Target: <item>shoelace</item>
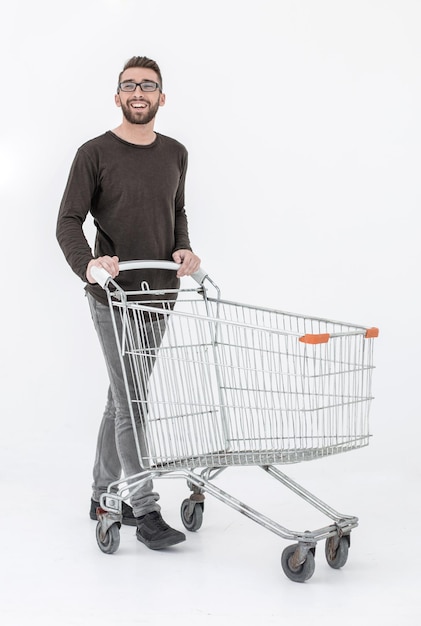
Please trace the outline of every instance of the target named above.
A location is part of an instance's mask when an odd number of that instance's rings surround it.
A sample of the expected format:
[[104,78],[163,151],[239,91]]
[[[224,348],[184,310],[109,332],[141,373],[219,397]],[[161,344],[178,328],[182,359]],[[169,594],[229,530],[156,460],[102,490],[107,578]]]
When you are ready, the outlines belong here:
[[163,519],[159,512],[154,511],[149,514],[150,519],[153,520],[154,523],[157,528],[161,530],[167,530],[169,527]]

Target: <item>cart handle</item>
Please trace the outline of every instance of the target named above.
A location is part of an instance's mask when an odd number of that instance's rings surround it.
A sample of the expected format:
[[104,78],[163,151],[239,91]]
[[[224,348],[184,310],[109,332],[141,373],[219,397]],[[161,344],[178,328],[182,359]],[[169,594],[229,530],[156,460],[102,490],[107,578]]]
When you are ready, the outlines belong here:
[[[180,264],[171,261],[153,260],[133,260],[118,263],[120,272],[129,270],[148,269],[172,270],[176,271],[180,268]],[[104,290],[112,276],[105,269],[92,266],[90,272],[92,276]],[[192,275],[192,278],[201,286],[208,274],[200,267],[199,270]]]

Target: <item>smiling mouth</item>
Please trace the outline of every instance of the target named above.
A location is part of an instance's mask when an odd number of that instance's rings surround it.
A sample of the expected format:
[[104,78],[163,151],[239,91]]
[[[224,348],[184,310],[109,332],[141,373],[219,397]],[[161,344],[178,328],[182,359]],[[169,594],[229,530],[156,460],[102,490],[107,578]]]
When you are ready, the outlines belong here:
[[147,104],[144,102],[133,102],[129,105],[133,108],[137,110],[141,110],[147,108]]

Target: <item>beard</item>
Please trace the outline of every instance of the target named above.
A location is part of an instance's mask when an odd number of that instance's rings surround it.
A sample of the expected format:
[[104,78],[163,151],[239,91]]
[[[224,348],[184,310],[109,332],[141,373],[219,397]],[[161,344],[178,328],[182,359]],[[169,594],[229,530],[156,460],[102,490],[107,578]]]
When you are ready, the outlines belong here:
[[130,104],[125,104],[121,103],[122,112],[127,121],[133,124],[147,124],[154,119],[158,110],[159,106],[159,100],[154,104],[148,103],[149,107],[145,110],[135,110],[130,107]]

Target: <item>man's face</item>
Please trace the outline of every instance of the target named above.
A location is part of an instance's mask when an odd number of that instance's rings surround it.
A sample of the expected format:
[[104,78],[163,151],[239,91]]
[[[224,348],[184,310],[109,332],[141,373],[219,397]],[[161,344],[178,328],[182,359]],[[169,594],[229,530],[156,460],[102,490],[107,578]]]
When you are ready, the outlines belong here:
[[[138,85],[135,91],[127,92],[121,90],[116,94],[115,99],[116,105],[122,108],[123,115],[129,123],[136,124],[147,124],[154,119],[159,107],[165,103],[165,95],[160,92],[158,88],[155,92],[143,92]],[[128,81],[138,83],[145,81],[149,81],[158,82],[158,76],[151,68],[135,68],[125,69],[120,80],[121,83]]]

